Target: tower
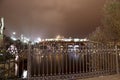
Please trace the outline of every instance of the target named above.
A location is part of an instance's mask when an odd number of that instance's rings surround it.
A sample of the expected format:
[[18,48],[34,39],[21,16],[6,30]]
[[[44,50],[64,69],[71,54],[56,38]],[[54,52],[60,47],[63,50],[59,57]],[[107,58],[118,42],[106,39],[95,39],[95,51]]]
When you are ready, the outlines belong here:
[[1,18],[0,29],[0,34],[3,35],[4,27],[4,18]]
[[4,19],[3,16],[0,20],[0,48],[3,44],[3,40],[4,30]]

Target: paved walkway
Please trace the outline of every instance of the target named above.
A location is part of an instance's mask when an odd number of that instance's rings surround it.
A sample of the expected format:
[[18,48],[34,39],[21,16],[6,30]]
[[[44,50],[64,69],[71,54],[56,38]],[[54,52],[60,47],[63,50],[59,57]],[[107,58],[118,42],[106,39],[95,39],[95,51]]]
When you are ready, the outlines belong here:
[[91,78],[81,79],[78,80],[120,80],[120,75],[112,75],[108,76],[103,76]]

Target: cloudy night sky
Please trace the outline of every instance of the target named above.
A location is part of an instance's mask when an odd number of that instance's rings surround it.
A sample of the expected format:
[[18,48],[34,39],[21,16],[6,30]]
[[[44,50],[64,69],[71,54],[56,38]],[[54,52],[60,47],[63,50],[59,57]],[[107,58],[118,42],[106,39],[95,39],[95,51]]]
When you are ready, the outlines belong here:
[[0,0],[0,17],[4,17],[5,19],[5,25],[6,29],[5,32],[8,36],[9,35],[14,31],[18,34],[17,35],[23,34],[28,37],[34,38],[38,37],[45,38],[49,38],[54,37],[59,34],[64,36],[67,37],[76,37],[83,38],[85,37],[93,31],[95,30],[95,28],[101,24],[101,20],[103,15],[103,7],[106,1],[107,0]]

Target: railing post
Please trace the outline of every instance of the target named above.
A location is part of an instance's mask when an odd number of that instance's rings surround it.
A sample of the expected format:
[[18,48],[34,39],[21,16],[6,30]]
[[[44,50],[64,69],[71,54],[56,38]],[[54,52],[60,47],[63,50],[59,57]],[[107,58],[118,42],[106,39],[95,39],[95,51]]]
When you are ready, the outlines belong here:
[[31,74],[31,43],[29,41],[28,48],[27,61],[27,79],[30,80]]
[[115,45],[116,57],[116,71],[118,75],[119,73],[119,67],[118,56],[118,52],[117,45]]

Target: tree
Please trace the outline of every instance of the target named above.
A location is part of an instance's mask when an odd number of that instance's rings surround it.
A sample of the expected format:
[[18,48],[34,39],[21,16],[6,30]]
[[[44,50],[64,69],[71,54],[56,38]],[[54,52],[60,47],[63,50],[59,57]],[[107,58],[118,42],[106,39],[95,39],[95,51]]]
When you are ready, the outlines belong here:
[[104,43],[108,42],[107,41],[104,31],[103,27],[99,26],[101,27],[97,27],[95,31],[93,33],[89,35],[89,39],[92,41],[100,42]]
[[90,36],[90,39],[94,41],[105,42],[109,42],[107,41],[112,42],[116,42],[120,41],[120,1],[115,0],[111,0],[107,2],[104,7],[104,17],[102,21],[102,25],[101,23],[102,26],[97,28]]
[[114,0],[107,2],[105,5],[104,10],[104,14],[105,12],[104,17],[103,22],[102,22],[104,29],[103,31],[105,36],[106,36],[107,40],[117,42],[115,41],[120,41],[120,2],[116,0]]

